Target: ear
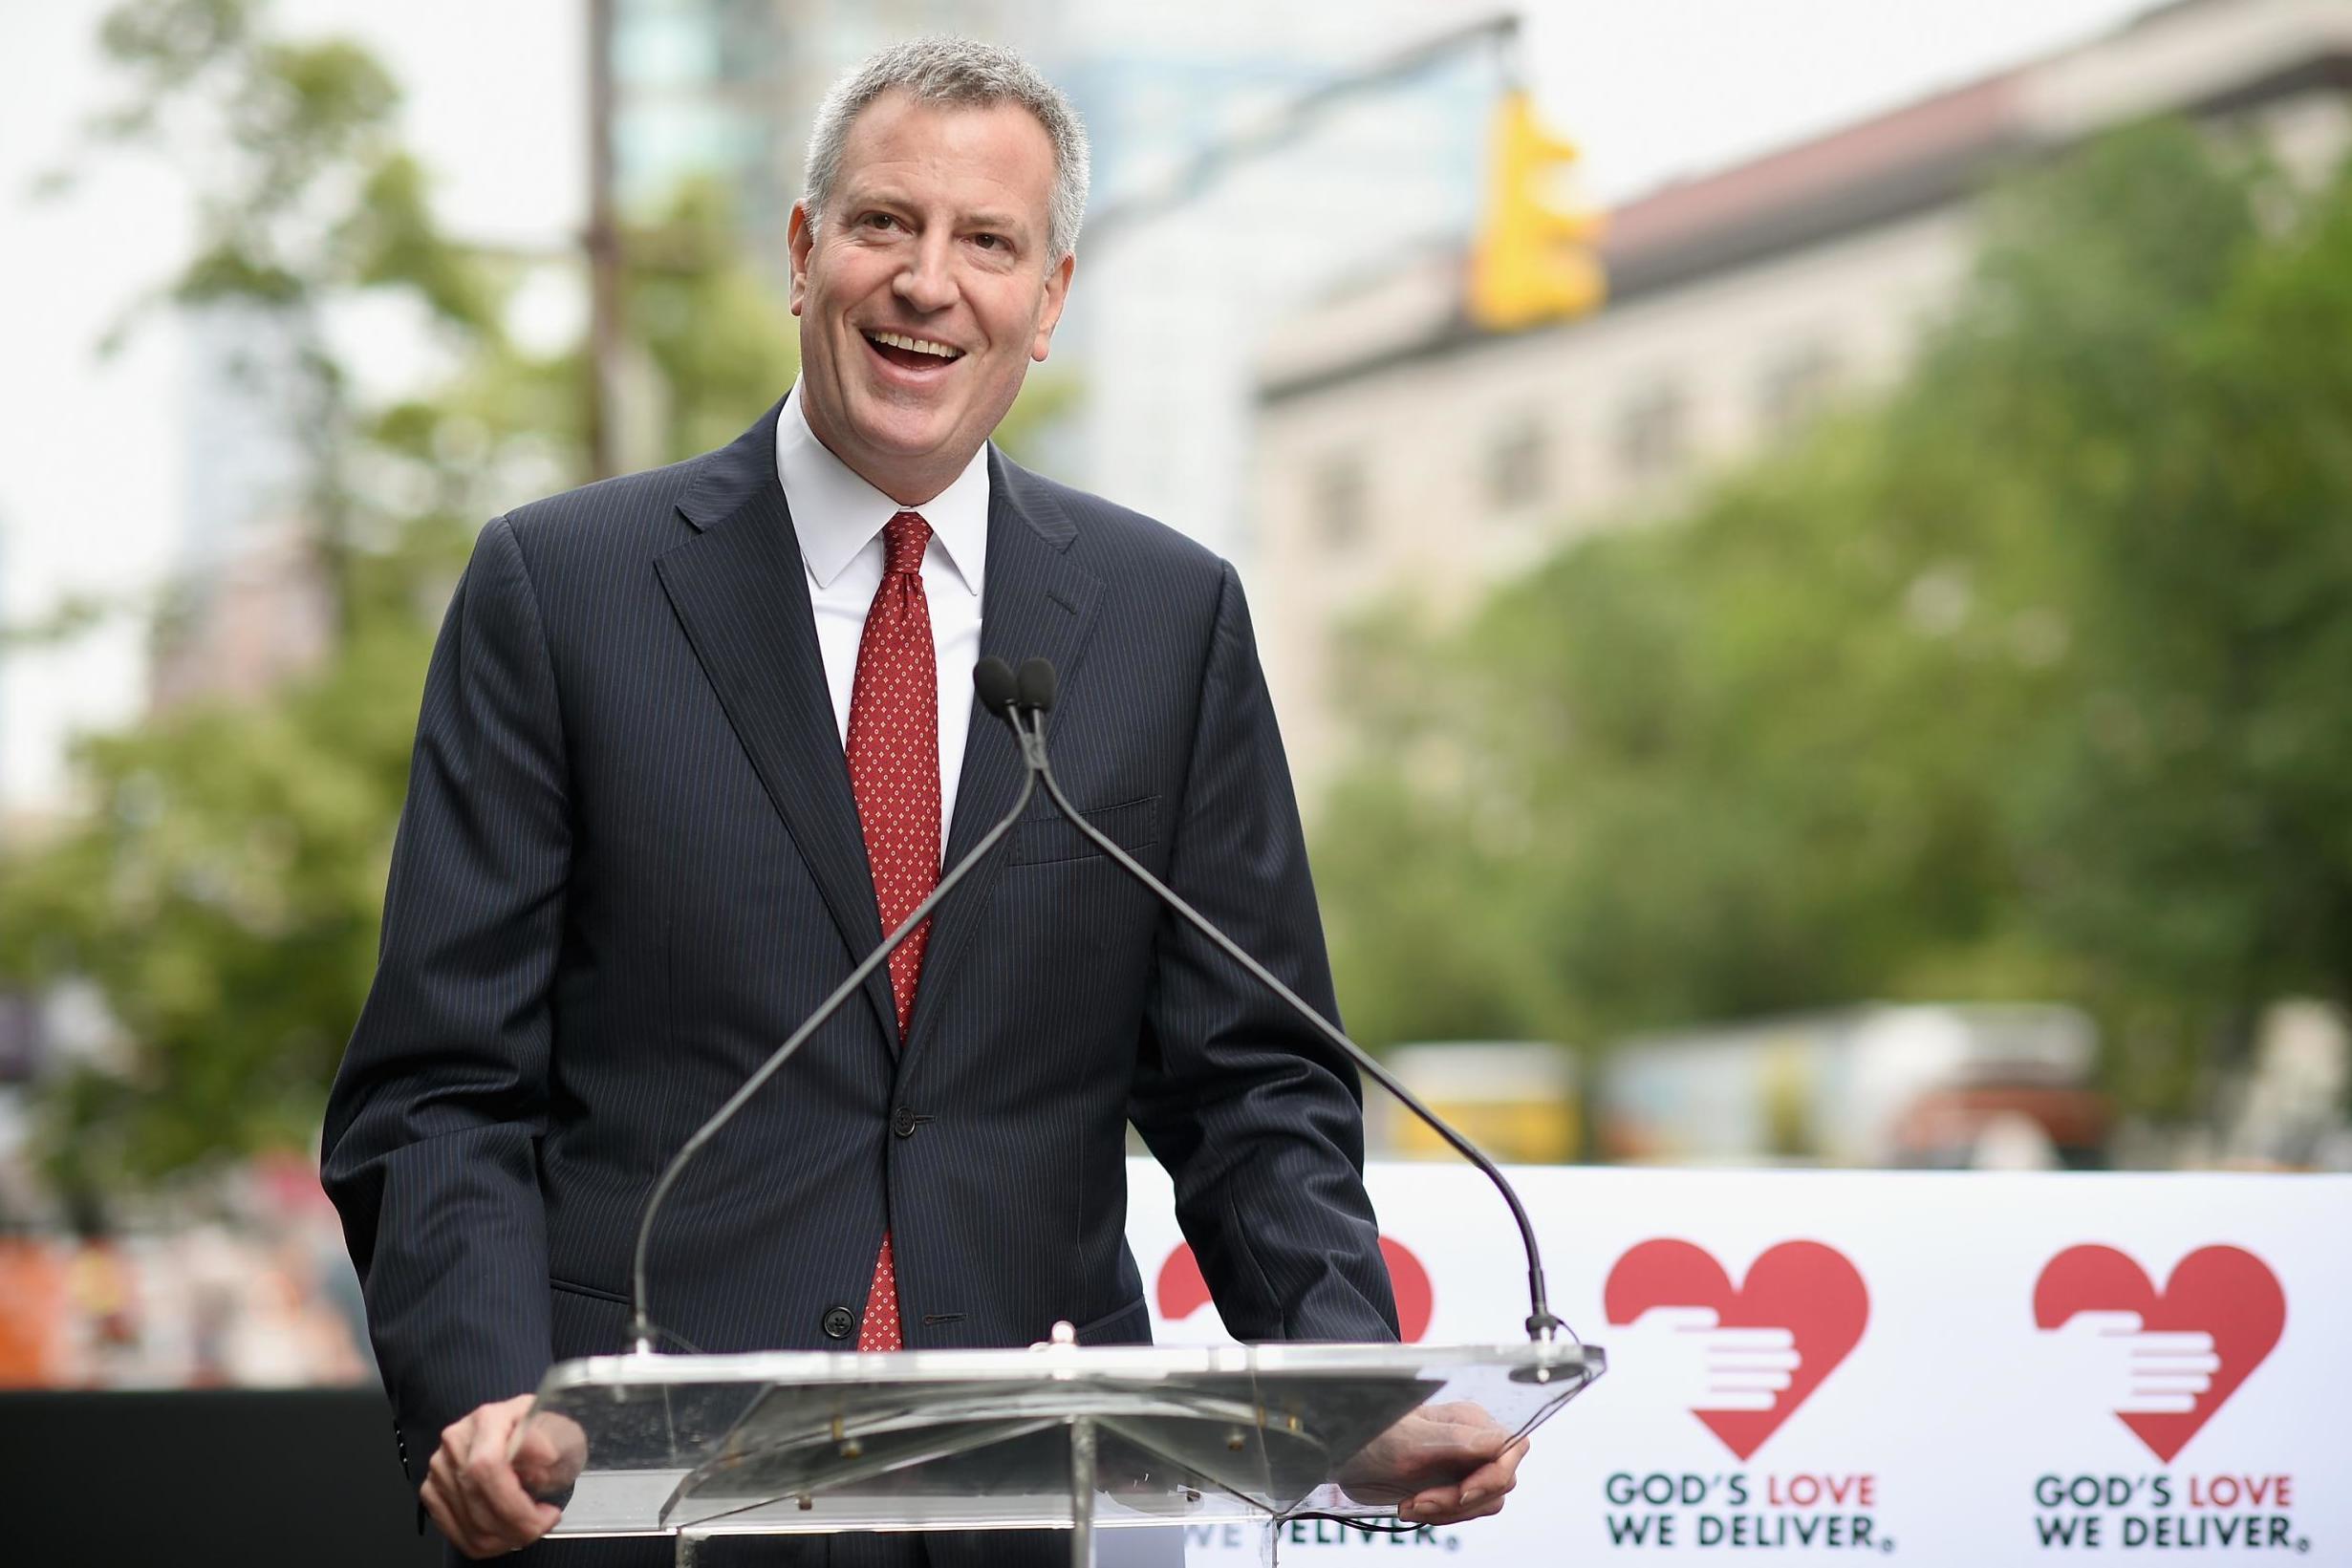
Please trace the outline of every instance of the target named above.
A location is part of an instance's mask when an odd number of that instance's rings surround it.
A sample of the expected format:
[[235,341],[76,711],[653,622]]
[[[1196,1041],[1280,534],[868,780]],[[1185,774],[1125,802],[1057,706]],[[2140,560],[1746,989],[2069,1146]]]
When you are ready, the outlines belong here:
[[1073,253],[1065,255],[1049,272],[1045,282],[1046,299],[1031,348],[1032,360],[1042,362],[1047,358],[1052,334],[1065,307],[1068,289],[1074,273],[1075,257]]
[[789,214],[788,229],[788,248],[790,260],[789,309],[797,316],[802,312],[807,291],[808,266],[813,243],[811,224],[805,202],[796,202]]

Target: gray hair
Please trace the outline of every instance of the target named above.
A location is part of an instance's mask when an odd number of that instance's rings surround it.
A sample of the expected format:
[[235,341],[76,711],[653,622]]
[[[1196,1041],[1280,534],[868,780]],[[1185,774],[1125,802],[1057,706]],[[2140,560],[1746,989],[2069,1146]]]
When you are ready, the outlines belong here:
[[1008,101],[1026,109],[1047,133],[1055,155],[1056,178],[1049,206],[1048,267],[1073,250],[1086,206],[1090,177],[1089,142],[1082,121],[1065,95],[1013,51],[963,38],[931,35],[896,45],[874,55],[831,89],[816,112],[806,161],[803,200],[812,234],[831,201],[850,126],[864,109],[890,89],[906,89],[920,104],[982,108]]

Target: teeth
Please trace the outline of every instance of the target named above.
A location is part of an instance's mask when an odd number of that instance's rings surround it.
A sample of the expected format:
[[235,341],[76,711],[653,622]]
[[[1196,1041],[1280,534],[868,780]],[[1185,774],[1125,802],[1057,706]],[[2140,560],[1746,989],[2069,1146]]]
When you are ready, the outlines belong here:
[[950,360],[960,356],[960,351],[942,344],[892,333],[883,332],[869,333],[872,339],[880,344],[930,354]]

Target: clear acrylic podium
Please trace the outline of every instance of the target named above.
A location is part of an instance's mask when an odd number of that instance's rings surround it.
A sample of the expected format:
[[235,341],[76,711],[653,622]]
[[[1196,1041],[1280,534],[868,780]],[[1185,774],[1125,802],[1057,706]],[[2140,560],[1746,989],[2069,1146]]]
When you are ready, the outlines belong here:
[[1306,1344],[1077,1347],[1058,1325],[1055,1342],[1027,1349],[711,1355],[632,1354],[564,1362],[548,1372],[529,1422],[566,1457],[543,1489],[565,1504],[554,1536],[675,1536],[683,1563],[712,1536],[869,1530],[1068,1529],[1073,1563],[1090,1563],[1095,1529],[1326,1515],[1378,1522],[1416,1490],[1459,1479],[1509,1437],[1547,1420],[1605,1368],[1599,1349],[1552,1341],[1488,1347]]

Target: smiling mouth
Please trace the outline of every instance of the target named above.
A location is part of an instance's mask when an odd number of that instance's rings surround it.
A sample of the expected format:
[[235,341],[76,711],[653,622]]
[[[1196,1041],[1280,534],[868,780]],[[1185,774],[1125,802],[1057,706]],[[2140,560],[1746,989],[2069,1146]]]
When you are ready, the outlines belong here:
[[962,357],[962,351],[936,341],[897,333],[867,331],[862,334],[869,345],[878,356],[902,369],[924,371],[939,369]]

